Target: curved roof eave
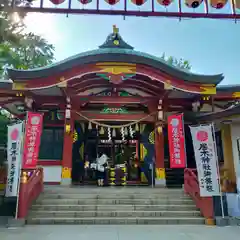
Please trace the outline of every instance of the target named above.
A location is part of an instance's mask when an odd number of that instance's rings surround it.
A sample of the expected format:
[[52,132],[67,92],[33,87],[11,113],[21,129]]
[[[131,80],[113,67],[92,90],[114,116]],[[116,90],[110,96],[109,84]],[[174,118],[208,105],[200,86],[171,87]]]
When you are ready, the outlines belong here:
[[235,92],[239,92],[240,90],[240,84],[237,84],[233,85],[221,85],[217,86],[217,92],[222,92],[226,93],[230,92],[228,93]]
[[104,48],[105,49],[100,49],[84,52],[54,64],[50,65],[46,67],[38,68],[30,70],[24,70],[8,69],[8,74],[11,79],[15,80],[25,79],[23,80],[45,77],[55,74],[80,65],[101,62],[124,62],[142,64],[147,65],[162,71],[174,77],[181,79],[185,81],[196,83],[211,84],[217,84],[221,82],[224,77],[222,74],[214,75],[206,75],[194,74],[170,65],[160,58],[144,53],[130,49]]
[[218,120],[222,118],[225,118],[230,117],[235,115],[239,115],[240,105],[236,105],[238,106],[233,106],[235,107],[225,109],[219,112],[204,113],[197,116],[196,119],[200,121],[211,121]]

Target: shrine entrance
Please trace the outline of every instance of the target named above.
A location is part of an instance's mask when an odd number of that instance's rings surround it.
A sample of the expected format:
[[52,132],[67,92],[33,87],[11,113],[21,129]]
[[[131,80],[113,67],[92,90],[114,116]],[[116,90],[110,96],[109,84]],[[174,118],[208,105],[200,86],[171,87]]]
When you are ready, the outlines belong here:
[[75,122],[75,134],[72,159],[73,163],[72,174],[72,180],[73,184],[88,185],[96,185],[96,170],[92,166],[96,162],[96,158],[105,153],[108,157],[108,166],[106,172],[106,176],[105,185],[124,185],[141,184],[141,167],[139,163],[140,159],[139,158],[140,134],[134,132],[131,136],[118,129],[115,130],[115,134],[109,133],[108,129],[104,130],[100,128],[99,132],[96,128],[87,128],[89,127],[87,123],[83,123]]

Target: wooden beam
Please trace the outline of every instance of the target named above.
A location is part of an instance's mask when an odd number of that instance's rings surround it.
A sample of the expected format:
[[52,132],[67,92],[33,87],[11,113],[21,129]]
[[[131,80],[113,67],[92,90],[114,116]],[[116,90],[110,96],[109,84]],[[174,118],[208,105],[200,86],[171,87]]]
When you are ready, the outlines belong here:
[[68,83],[68,87],[69,87],[80,90],[86,88],[86,87],[98,84],[106,85],[107,83],[109,86],[110,87],[124,87],[122,86],[126,83],[136,86],[139,86],[145,88],[146,90],[149,89],[153,91],[165,90],[163,84],[159,82],[155,82],[155,83],[149,79],[149,81],[144,80],[139,78],[131,78],[123,81],[122,83],[115,85],[108,81],[104,79],[99,77],[100,78],[93,77],[95,78],[81,79],[74,79]]
[[[127,83],[117,85],[118,89],[130,88],[139,90],[146,93],[151,95],[156,96],[163,91],[160,90],[162,89],[154,89],[154,90],[150,88],[142,86],[135,84],[130,84],[129,82]],[[109,88],[113,86],[108,83],[102,84],[95,83],[95,84],[88,85],[86,86],[75,90],[75,95],[86,91],[89,90],[96,88]],[[71,90],[75,89],[72,86]]]
[[[151,105],[157,102],[159,98],[157,97],[148,97],[128,96],[124,97],[116,96],[115,97],[111,96],[79,96],[73,95],[75,96],[70,96],[71,98],[71,102],[73,106],[78,106],[79,109],[83,104],[91,103],[102,104],[113,104],[111,105],[117,104],[118,106],[122,105],[133,104],[141,104],[146,105],[151,104]],[[45,96],[35,95],[33,98],[37,104],[38,105],[44,105],[49,106],[58,104],[59,106],[63,106],[67,103],[65,97],[61,96]],[[182,106],[190,106],[192,102],[191,100],[179,98],[171,99],[169,99],[165,98],[163,104],[167,106],[173,106],[171,107]],[[8,101],[6,102],[9,103],[17,101],[24,102],[24,98],[18,97],[20,98],[15,98]]]

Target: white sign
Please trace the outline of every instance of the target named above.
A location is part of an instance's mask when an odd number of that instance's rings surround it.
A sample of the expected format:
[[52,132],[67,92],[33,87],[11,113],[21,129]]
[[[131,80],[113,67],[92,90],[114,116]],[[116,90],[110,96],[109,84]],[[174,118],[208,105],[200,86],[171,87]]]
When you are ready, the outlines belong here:
[[217,164],[217,159],[216,146],[213,138],[212,125],[200,125],[202,126],[190,127],[190,129],[192,136],[194,150],[196,163],[197,167],[198,176],[200,191],[200,196],[204,197],[213,196],[219,196],[220,194],[218,175]]
[[8,141],[7,152],[8,168],[8,172],[6,188],[6,197],[16,197],[18,193],[18,183],[20,175],[21,161],[22,156],[21,151],[22,139],[23,123],[18,123],[7,127],[9,128],[8,129]]

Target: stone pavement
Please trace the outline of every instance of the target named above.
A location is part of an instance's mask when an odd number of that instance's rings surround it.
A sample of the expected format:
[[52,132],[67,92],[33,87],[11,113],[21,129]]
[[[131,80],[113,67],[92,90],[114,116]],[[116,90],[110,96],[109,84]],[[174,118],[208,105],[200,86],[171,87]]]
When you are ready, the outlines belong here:
[[228,227],[219,227],[197,226],[175,226],[165,225],[157,226],[145,225],[143,226],[137,225],[113,226],[115,225],[103,226],[85,226],[81,225],[77,226],[71,226],[63,225],[61,226],[27,226],[23,228],[13,229],[0,229],[0,240],[16,240],[14,239],[23,240],[66,240],[70,239],[79,240],[151,240],[204,240],[212,240],[216,238],[218,240],[224,240],[228,239],[235,240],[239,239],[240,233],[240,226]]

